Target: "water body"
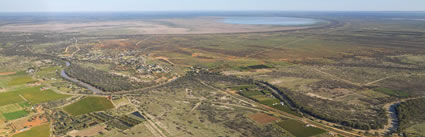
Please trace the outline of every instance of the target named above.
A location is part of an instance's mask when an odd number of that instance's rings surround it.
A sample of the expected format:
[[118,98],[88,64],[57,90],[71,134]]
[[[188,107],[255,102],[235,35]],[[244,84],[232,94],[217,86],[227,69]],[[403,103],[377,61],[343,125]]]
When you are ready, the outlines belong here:
[[[91,85],[86,83],[74,78],[69,77],[66,73],[65,70],[62,70],[60,74],[61,76],[62,77],[66,79],[76,83],[86,88],[96,94],[102,94],[103,92],[102,90],[98,89],[95,87],[91,86]],[[72,64],[70,62],[66,62],[66,66],[68,67]]]
[[396,104],[392,104],[389,108],[390,116],[392,127],[391,127],[388,129],[390,134],[396,132],[398,129],[400,124],[399,123],[398,115],[397,112],[396,108],[401,104],[399,103],[394,103]]
[[234,24],[253,25],[271,25],[290,26],[296,26],[313,25],[319,23],[319,20],[313,19],[304,18],[286,17],[229,17],[218,21],[218,22],[230,24]]

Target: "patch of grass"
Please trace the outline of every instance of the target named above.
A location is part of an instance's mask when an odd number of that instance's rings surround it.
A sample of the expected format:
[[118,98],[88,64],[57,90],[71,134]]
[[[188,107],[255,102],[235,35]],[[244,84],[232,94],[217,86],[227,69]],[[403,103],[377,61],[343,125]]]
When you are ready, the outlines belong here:
[[77,102],[72,104],[65,107],[64,106],[64,110],[74,116],[85,114],[92,112],[101,111],[109,109],[114,108],[113,104],[106,98],[102,97],[87,97]]
[[28,103],[30,102],[22,102],[18,103],[20,106],[24,108],[27,107],[32,106]]
[[391,96],[404,97],[410,96],[409,95],[409,94],[405,92],[401,91],[399,91],[387,88],[377,88],[374,90]]
[[262,69],[273,68],[271,66],[267,65],[250,65],[252,66],[242,67],[241,68],[242,70],[246,70],[257,69]]
[[[0,115],[0,122],[4,122],[6,120],[3,115]],[[0,134],[1,134],[1,133],[0,132]]]
[[425,62],[425,56],[421,55],[423,56],[411,55],[400,55],[402,56],[398,56],[392,57],[398,59],[401,61],[401,62],[413,64],[424,64]]
[[11,137],[50,137],[50,124],[45,124],[43,125],[31,128],[30,130],[20,133],[14,135]]
[[257,96],[252,96],[250,97],[257,101],[262,102],[260,101],[265,101],[270,99],[274,99],[265,95],[255,95]]
[[252,98],[250,97],[254,96],[263,95],[263,93],[259,91],[253,90],[248,90],[250,91],[245,91],[239,92],[240,94],[244,96]]
[[417,124],[410,127],[404,130],[406,131],[403,131],[410,135],[425,136],[425,122],[419,124]]
[[283,121],[276,124],[286,130],[292,134],[297,137],[308,137],[324,133],[327,131],[318,128],[312,127],[308,127],[304,124],[298,121],[294,120],[287,120]]
[[270,94],[270,91],[264,90],[266,91],[252,90],[247,89],[251,87],[254,85],[244,85],[246,86],[242,86],[232,87],[243,91],[238,92],[243,96],[247,97],[256,101],[260,103],[271,107],[281,111],[286,112],[293,115],[297,116],[302,117],[297,111],[293,110],[287,106],[285,105],[281,105],[279,99],[273,98],[268,97],[267,94]]
[[250,88],[254,88],[257,86],[253,85],[238,85],[240,86],[236,86],[230,87],[231,89],[239,91],[240,90],[248,90]]
[[36,76],[37,75],[41,77],[54,77],[56,74],[56,70],[58,70],[62,68],[60,67],[56,66],[54,67],[50,67],[39,70],[41,71],[36,72]]
[[21,110],[19,111],[7,113],[3,113],[3,115],[6,119],[7,120],[12,120],[24,117],[28,115],[28,112],[24,111],[25,110]]
[[[7,86],[13,86],[25,84],[35,82],[35,80],[33,80],[30,76],[26,75],[18,74],[19,73],[15,74],[13,78],[9,81],[8,80]],[[15,76],[16,75],[18,76]]]
[[[260,101],[260,103],[271,107],[278,110],[289,113],[290,114],[300,117],[302,117],[297,111],[293,110],[287,106],[286,105],[282,105],[280,104],[280,100],[276,99],[268,99],[270,100],[266,100]],[[277,104],[278,105],[273,105],[273,104]]]

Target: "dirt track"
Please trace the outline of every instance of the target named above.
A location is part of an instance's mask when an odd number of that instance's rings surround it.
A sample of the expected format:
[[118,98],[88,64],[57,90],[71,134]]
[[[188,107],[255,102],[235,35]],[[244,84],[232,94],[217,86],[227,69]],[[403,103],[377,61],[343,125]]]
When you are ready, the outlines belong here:
[[4,76],[9,75],[16,74],[16,72],[0,72],[0,76]]

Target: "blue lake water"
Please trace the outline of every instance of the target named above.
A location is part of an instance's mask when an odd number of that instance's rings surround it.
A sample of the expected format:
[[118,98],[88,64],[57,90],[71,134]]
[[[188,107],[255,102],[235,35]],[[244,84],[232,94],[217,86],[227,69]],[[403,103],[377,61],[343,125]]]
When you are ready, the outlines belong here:
[[313,19],[304,18],[284,17],[228,17],[217,21],[220,22],[230,24],[235,24],[254,25],[274,25],[291,26],[308,25],[312,25],[317,23],[320,21]]

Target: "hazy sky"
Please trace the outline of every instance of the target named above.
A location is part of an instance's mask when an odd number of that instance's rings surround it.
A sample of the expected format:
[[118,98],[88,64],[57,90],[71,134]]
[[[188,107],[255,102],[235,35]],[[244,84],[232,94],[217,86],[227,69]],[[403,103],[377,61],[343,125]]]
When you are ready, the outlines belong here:
[[49,11],[175,11],[198,10],[278,10],[282,10],[286,11],[290,10],[303,11],[382,11],[425,11],[425,0],[0,0],[0,12],[8,12]]

